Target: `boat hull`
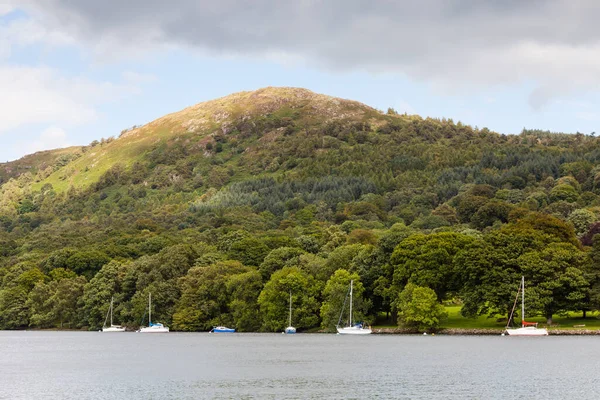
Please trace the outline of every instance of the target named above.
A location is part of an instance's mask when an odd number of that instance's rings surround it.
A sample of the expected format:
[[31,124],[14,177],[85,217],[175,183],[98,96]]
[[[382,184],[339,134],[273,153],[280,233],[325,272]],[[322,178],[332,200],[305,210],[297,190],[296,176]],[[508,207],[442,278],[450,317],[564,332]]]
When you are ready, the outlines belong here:
[[232,328],[222,327],[216,327],[211,331],[214,333],[234,333],[235,331],[236,330]]
[[372,333],[371,329],[359,327],[344,327],[342,328],[338,327],[337,330],[338,334],[343,335],[367,335]]
[[546,329],[533,327],[522,327],[524,328],[511,329],[507,329],[506,331],[509,336],[548,336],[548,332]]
[[102,332],[113,332],[111,333],[120,332],[125,332],[125,327],[117,326],[113,326],[109,327],[106,327],[102,328]]
[[166,333],[170,332],[168,327],[160,326],[150,326],[148,327],[144,327],[139,330],[139,333]]
[[285,333],[288,334],[295,334],[296,332],[296,328],[290,326],[285,329]]

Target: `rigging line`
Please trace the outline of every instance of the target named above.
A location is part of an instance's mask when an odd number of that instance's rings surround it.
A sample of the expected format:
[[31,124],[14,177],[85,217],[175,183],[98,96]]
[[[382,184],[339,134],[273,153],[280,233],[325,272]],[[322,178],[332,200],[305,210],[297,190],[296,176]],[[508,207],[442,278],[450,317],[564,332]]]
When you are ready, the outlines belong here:
[[146,314],[146,312],[144,312],[140,325],[141,326],[143,326]]
[[342,308],[338,322],[336,326],[339,327],[342,319],[343,313],[345,309],[345,307],[350,291],[350,289],[349,288],[344,299],[343,307]]
[[511,313],[507,322],[506,330],[509,326],[513,316],[516,306],[521,289],[521,285],[519,285],[519,287],[515,300]]
[[110,307],[109,305],[109,308],[107,312],[106,317],[104,322],[103,327],[106,327],[106,322],[107,324],[109,314],[111,310],[110,309],[112,306],[112,302]]

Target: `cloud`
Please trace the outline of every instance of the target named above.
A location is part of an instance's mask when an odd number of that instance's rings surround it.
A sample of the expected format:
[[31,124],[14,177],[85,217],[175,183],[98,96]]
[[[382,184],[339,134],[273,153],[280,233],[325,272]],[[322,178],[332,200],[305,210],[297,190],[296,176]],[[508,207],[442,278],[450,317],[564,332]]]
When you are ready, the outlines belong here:
[[24,126],[38,124],[69,126],[79,125],[93,121],[99,116],[95,108],[100,104],[137,92],[137,87],[127,84],[116,84],[109,82],[99,82],[77,77],[65,77],[52,69],[44,67],[4,66],[0,65],[0,108],[2,115],[0,127],[0,134]]
[[0,17],[2,17],[9,14],[15,10],[17,8],[16,7],[10,4],[6,3],[2,2],[4,3],[0,3]]
[[41,151],[68,147],[73,145],[68,138],[68,136],[65,130],[57,126],[52,126],[45,129],[35,136],[28,140],[15,140],[14,144],[10,149],[5,148],[1,149],[2,155],[2,160],[13,160],[18,158],[24,154],[30,154]]
[[219,1],[183,0],[168,2],[161,0],[107,0],[100,2],[93,0],[23,0],[24,7],[51,32],[57,31],[69,37],[76,37],[100,55],[136,53],[172,46],[195,49],[206,53],[225,56],[238,55],[304,63],[331,70],[360,70],[399,73],[430,83],[436,88],[447,91],[462,91],[489,86],[531,83],[539,89],[530,98],[531,107],[540,107],[553,98],[576,90],[600,88],[600,32],[597,28],[600,5],[596,0],[536,0],[526,1],[424,0],[420,1],[310,0],[283,2],[272,0],[223,0]]
[[[17,18],[0,24],[0,58],[7,58],[11,53],[14,48],[29,46],[36,44],[41,44],[46,47],[55,47],[73,45],[77,42],[73,37],[69,36],[68,32],[50,28],[43,25],[38,21],[28,18]],[[0,17],[3,11],[0,7]]]
[[43,150],[62,148],[67,147],[72,145],[67,138],[67,133],[61,128],[53,126],[55,127],[50,127],[41,132],[38,138],[37,138],[28,144],[25,149],[27,153],[31,153]]

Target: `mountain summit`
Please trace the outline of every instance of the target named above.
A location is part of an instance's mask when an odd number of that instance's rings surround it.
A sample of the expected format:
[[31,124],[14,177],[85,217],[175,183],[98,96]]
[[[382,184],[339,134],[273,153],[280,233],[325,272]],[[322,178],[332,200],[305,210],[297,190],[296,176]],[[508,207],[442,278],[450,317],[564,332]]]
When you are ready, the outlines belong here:
[[306,89],[283,87],[267,87],[256,91],[235,93],[221,98],[204,102],[167,115],[147,124],[124,130],[117,138],[111,137],[93,142],[89,146],[41,152],[10,163],[0,164],[0,182],[25,172],[37,174],[38,187],[49,182],[56,190],[66,190],[69,186],[78,187],[89,186],[114,165],[131,166],[160,143],[169,145],[184,140],[189,152],[201,152],[207,155],[206,146],[211,147],[216,138],[243,139],[260,131],[260,135],[277,136],[277,129],[293,126],[308,128],[336,121],[364,121],[381,116],[378,111],[359,102],[318,94]]
[[376,112],[374,109],[358,102],[315,93],[307,89],[284,87],[268,87],[249,92],[239,92],[220,98],[200,103],[175,113],[170,114],[140,128],[124,134],[126,136],[167,126],[171,128],[171,133],[200,132],[214,128],[220,124],[225,132],[234,122],[245,121],[254,118],[266,117],[272,114],[286,110],[291,112],[302,113],[305,118],[314,118],[320,121],[363,116],[365,113]]

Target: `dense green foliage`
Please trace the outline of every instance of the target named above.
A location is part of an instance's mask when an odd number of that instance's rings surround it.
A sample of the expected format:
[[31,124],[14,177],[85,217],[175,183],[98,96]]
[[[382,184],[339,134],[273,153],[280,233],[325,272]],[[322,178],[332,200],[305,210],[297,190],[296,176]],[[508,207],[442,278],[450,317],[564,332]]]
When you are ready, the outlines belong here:
[[[214,325],[231,325],[242,331],[279,331],[286,326],[290,290],[293,298],[293,324],[300,329],[334,329],[350,279],[355,279],[356,317],[370,324],[387,317],[407,321],[417,301],[427,303],[426,328],[434,326],[437,310],[432,299],[460,304],[465,317],[508,315],[522,274],[527,281],[528,315],[551,316],[574,310],[592,311],[600,309],[600,243],[593,239],[600,229],[600,138],[528,130],[512,137],[446,120],[383,114],[354,102],[304,99],[278,97],[274,91],[260,109],[243,110],[243,104],[222,102],[225,111],[202,127],[171,125],[150,124],[139,134],[82,147],[80,156],[59,157],[53,163],[5,176],[0,191],[0,329],[64,327],[98,329],[103,323],[112,295],[115,299],[115,322],[133,327],[141,324],[146,315],[148,292],[153,295],[153,319],[183,331],[208,330]],[[401,297],[409,283],[420,287]],[[144,147],[134,148],[135,140],[144,142]]]
[[439,303],[435,293],[431,288],[417,286],[412,283],[408,283],[398,297],[397,307],[400,311],[398,313],[398,319],[399,323],[406,327],[415,328],[421,331],[426,331],[438,328],[442,319],[447,316],[443,306]]

